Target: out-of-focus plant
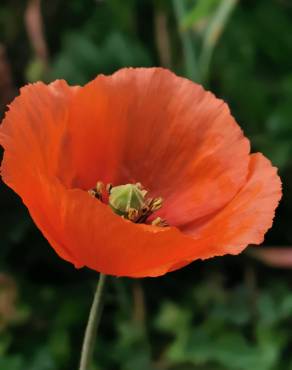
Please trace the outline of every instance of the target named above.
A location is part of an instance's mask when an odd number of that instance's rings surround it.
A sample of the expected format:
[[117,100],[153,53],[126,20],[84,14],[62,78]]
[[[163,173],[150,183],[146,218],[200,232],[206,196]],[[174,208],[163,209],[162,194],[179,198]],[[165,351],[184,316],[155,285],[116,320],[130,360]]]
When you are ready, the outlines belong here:
[[213,52],[216,45],[233,10],[239,0],[198,0],[192,3],[194,5],[188,7],[190,2],[186,0],[173,0],[173,3],[177,19],[183,47],[184,57],[186,65],[186,75],[190,78],[205,83],[208,81],[210,64]]
[[103,44],[97,45],[93,40],[89,39],[81,33],[73,32],[65,36],[63,40],[63,52],[58,55],[53,64],[52,69],[51,78],[63,78],[72,84],[85,84],[89,79],[94,77],[98,72],[111,73],[115,71],[117,67],[132,66],[148,66],[151,64],[149,55],[139,44],[126,38],[122,34],[114,32],[106,36]]

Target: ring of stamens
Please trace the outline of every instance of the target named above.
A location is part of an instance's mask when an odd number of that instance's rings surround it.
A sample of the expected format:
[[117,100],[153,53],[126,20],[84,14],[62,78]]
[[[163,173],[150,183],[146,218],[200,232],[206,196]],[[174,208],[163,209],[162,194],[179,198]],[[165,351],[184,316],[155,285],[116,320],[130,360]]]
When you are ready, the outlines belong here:
[[[101,182],[97,182],[95,188],[89,190],[88,193],[93,197],[105,203],[107,198],[108,204],[113,211],[120,216],[129,220],[135,223],[146,223],[149,217],[161,208],[163,204],[163,200],[161,197],[153,198],[149,197],[146,189],[139,183],[122,185],[114,187],[110,184],[105,185]],[[167,222],[163,219],[157,216],[151,223],[153,225],[163,227],[168,226]]]

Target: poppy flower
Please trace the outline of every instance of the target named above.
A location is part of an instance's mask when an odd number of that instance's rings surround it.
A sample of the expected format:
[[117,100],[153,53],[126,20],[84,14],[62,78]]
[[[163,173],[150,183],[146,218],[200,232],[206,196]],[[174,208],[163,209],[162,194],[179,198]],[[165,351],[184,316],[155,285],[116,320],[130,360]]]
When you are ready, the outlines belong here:
[[249,244],[262,243],[265,232],[271,227],[275,209],[281,196],[281,184],[276,170],[261,153],[250,154],[250,145],[232,116],[226,104],[199,85],[161,68],[128,68],[119,71],[110,76],[101,75],[83,87],[69,87],[65,81],[59,80],[47,85],[40,82],[26,86],[10,106],[0,130],[0,141],[4,149],[2,168],[2,178],[22,199],[36,224],[60,257],[79,267],[85,266],[106,274],[135,277],[158,276],[186,265],[195,260],[230,254],[238,254]]

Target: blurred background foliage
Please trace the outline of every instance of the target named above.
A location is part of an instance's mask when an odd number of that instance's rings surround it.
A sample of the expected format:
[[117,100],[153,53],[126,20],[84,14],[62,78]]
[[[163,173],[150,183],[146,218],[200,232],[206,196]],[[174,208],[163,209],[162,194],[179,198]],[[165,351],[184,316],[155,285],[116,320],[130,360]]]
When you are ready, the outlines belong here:
[[[291,216],[292,200],[292,6],[291,0],[91,0],[50,1],[30,0],[0,0],[0,106],[1,114],[23,84],[41,79],[48,82],[56,78],[64,78],[72,84],[84,84],[99,73],[110,73],[124,66],[152,66],[161,65],[202,84],[228,102],[235,117],[251,140],[254,151],[261,151],[279,167],[284,186],[284,198],[279,208],[273,229],[267,235],[265,245],[292,246]],[[106,306],[96,347],[94,370],[292,370],[292,270],[274,269],[259,262],[248,252],[239,256],[219,258],[204,262],[196,262],[188,267],[160,278],[137,280],[111,278],[109,282]],[[69,370],[77,368],[80,348],[97,274],[86,269],[78,270],[58,258],[31,221],[21,201],[1,183],[0,204],[0,370]]]

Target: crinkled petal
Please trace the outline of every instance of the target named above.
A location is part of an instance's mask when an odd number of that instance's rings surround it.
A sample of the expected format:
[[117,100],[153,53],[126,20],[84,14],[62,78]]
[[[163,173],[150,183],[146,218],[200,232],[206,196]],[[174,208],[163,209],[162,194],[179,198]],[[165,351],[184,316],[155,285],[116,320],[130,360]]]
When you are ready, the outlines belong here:
[[78,91],[73,100],[70,112],[70,125],[73,162],[76,170],[75,187],[89,189],[99,180],[116,185],[133,182],[140,182],[154,195],[164,197],[164,206],[160,213],[172,225],[178,226],[211,213],[221,208],[230,201],[244,183],[247,175],[249,158],[249,143],[232,117],[226,104],[198,85],[161,68],[123,69],[111,76],[100,76]]
[[78,87],[69,87],[65,81],[56,81],[48,86],[40,82],[29,85],[21,89],[21,94],[11,104],[0,129],[0,143],[5,149],[4,159],[1,170],[7,181],[16,184],[20,187],[31,186],[30,175],[37,175],[40,170],[50,176],[60,178],[66,184],[72,180],[74,168],[70,161],[70,157],[68,143],[68,112],[71,99],[78,89]]
[[260,153],[250,155],[249,173],[247,182],[244,186],[227,206],[217,213],[210,216],[204,219],[198,227],[197,221],[185,226],[181,231],[209,242],[214,245],[213,249],[208,251],[217,255],[223,255],[227,253],[234,254],[238,254],[249,244],[259,244],[263,242],[266,231],[272,226],[275,210],[282,195],[281,185],[281,181],[277,173],[277,169],[271,165],[271,162]]

